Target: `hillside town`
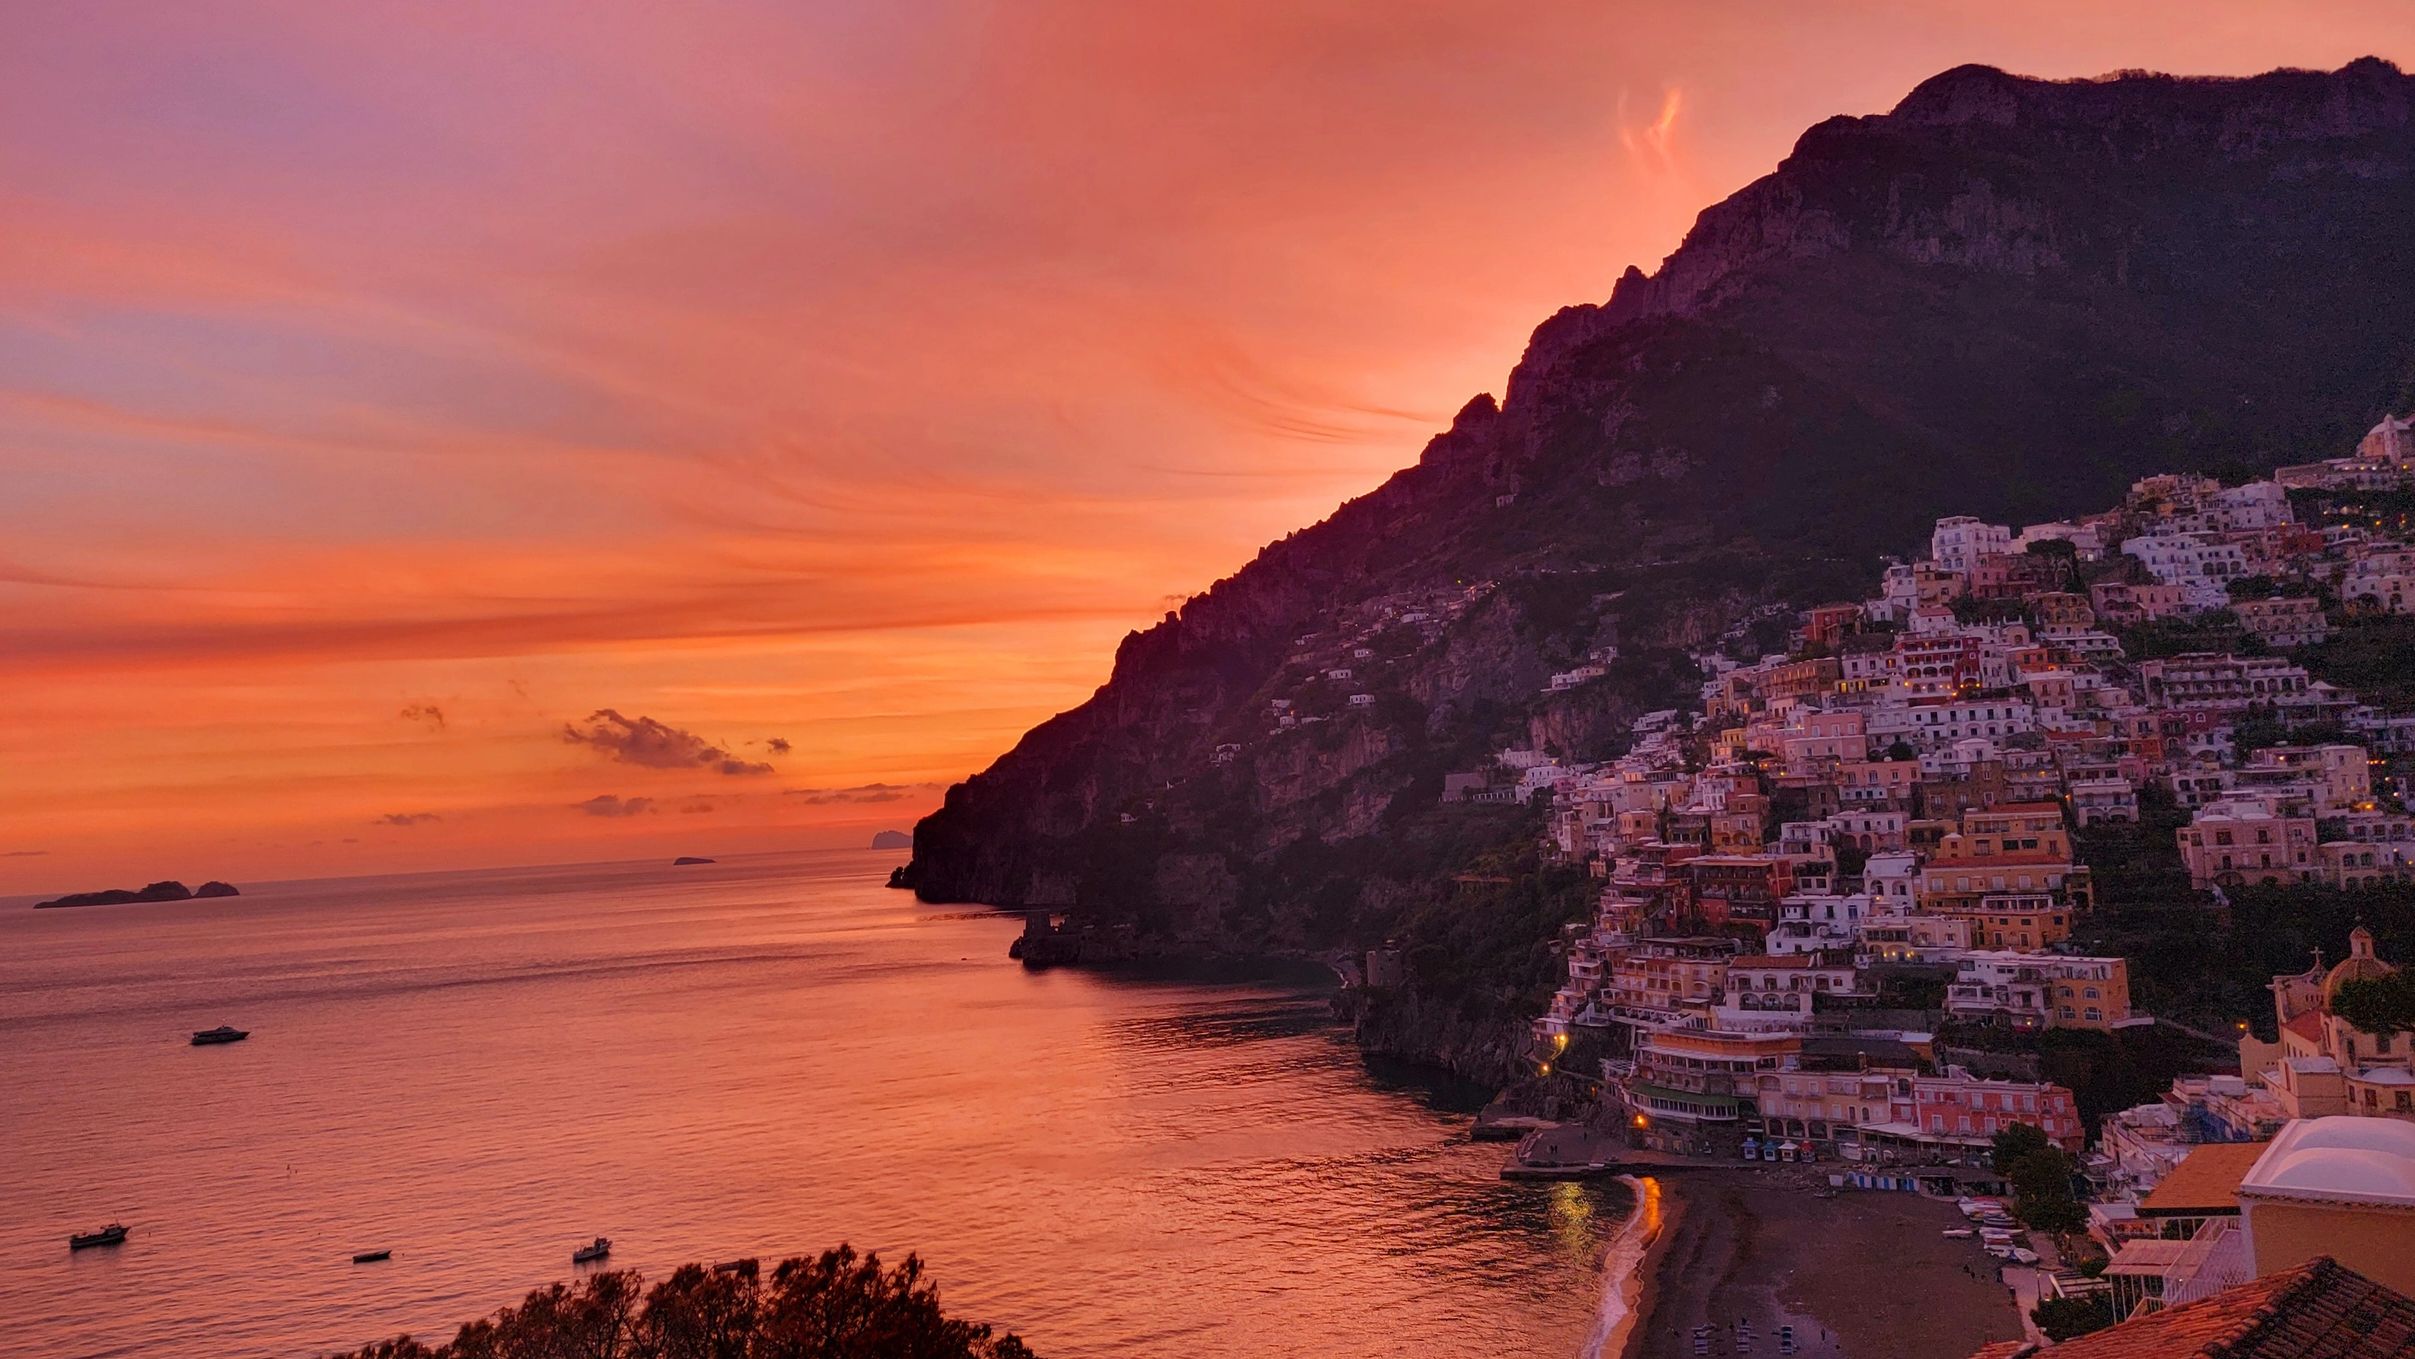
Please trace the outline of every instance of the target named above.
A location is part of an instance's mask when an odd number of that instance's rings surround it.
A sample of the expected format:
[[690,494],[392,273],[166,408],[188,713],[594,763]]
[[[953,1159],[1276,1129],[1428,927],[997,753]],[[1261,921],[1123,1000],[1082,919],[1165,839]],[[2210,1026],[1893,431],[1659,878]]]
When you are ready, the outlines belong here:
[[[1445,797],[1547,804],[1551,853],[1600,879],[1597,911],[1562,940],[1567,978],[1532,1027],[1536,1070],[1591,1081],[1633,1146],[1664,1155],[1826,1164],[1832,1184],[1959,1195],[2003,1193],[1998,1135],[2027,1124],[2072,1158],[2103,1273],[2061,1283],[2129,1311],[2198,1297],[2256,1275],[2239,1207],[2264,1183],[2370,1209],[2415,1207],[2415,1034],[2341,1013],[2342,992],[2396,974],[2366,927],[2353,930],[2346,955],[2270,979],[2272,1015],[2231,1015],[2227,1032],[2187,1034],[2236,1043],[2237,1070],[2183,1075],[2156,1101],[2092,1111],[2022,1056],[2064,1030],[2117,1036],[2158,1025],[2135,998],[2132,960],[2079,946],[2106,900],[2079,839],[2121,828],[2158,828],[2209,916],[2241,890],[2301,886],[2348,891],[2415,882],[2415,823],[2399,758],[2415,750],[2415,712],[2322,678],[2292,653],[2414,608],[2415,552],[2394,509],[2415,491],[2415,423],[2387,419],[2350,454],[2233,485],[2194,474],[2148,477],[2103,514],[2016,528],[1960,516],[1938,521],[1923,558],[1889,565],[1874,595],[1793,614],[1784,649],[1740,662],[1730,647],[1706,653],[1699,708],[1646,713],[1616,757],[1586,763],[1560,751],[1512,750],[1446,784]],[[2345,1115],[2405,1124],[2358,1138],[2356,1158],[2311,1156],[2299,1146]],[[2034,1260],[2005,1233],[1999,1258]],[[2275,1181],[2285,1143],[2300,1169]],[[2353,1170],[2376,1158],[2398,1179]]]

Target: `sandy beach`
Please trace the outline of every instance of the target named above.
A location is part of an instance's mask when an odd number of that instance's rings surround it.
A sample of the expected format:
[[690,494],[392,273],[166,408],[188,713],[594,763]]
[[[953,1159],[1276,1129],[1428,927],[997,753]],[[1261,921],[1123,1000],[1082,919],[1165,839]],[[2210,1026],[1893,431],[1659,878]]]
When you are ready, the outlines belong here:
[[[1989,1259],[1970,1241],[1943,1238],[1942,1230],[1963,1224],[1953,1205],[1904,1193],[1845,1191],[1830,1199],[1816,1198],[1800,1177],[1737,1169],[1660,1177],[1661,1233],[1643,1257],[1631,1325],[1621,1351],[1629,1359],[1781,1359],[1780,1326],[1792,1325],[1797,1346],[1793,1359],[1962,1359],[1984,1344],[2022,1335],[2016,1304]],[[1711,1327],[1702,1349],[1694,1336],[1699,1326]]]

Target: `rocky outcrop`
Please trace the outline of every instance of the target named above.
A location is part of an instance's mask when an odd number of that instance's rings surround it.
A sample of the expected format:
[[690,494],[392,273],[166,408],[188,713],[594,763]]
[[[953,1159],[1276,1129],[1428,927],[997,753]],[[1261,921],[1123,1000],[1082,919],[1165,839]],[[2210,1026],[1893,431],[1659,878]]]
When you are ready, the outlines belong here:
[[1369,1056],[1384,1057],[1442,1070],[1472,1083],[1498,1090],[1523,1074],[1527,1027],[1519,1017],[1503,1014],[1474,1018],[1454,1004],[1428,997],[1413,984],[1347,993],[1339,1009],[1352,1024],[1358,1044]]
[[[2148,75],[2059,83],[1966,66],[1924,82],[1889,113],[1819,123],[1772,173],[1707,211],[1657,271],[1628,270],[1605,301],[1565,309],[1539,326],[1499,398],[1474,397],[1412,465],[1120,644],[1109,681],[1086,703],[1039,726],[919,824],[905,880],[926,898],[1049,908],[1229,951],[1363,944],[1397,922],[1374,883],[1405,841],[1453,833],[1414,814],[1433,805],[1441,776],[1508,744],[1590,753],[1684,681],[1672,653],[1701,645],[1762,604],[1861,589],[1878,556],[1912,546],[1941,511],[2037,521],[2101,504],[2146,471],[2297,460],[2346,447],[2415,375],[2415,271],[2403,244],[2415,207],[2410,78],[2369,59],[2338,70],[2207,81]],[[1546,693],[1549,675],[1614,644],[1620,667],[1575,692]],[[1447,600],[1430,626],[1389,622]]]
[[205,882],[198,890],[188,888],[180,881],[164,880],[149,884],[141,889],[113,889],[71,894],[36,903],[36,909],[184,901],[190,899],[240,895],[238,889],[222,881]]

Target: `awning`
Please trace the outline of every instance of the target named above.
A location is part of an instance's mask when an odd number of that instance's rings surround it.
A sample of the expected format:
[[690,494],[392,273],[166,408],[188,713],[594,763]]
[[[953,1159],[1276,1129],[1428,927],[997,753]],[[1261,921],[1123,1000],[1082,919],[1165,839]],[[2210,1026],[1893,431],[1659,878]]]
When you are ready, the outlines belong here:
[[1733,1096],[1694,1092],[1642,1082],[1629,1082],[1625,1088],[1630,1104],[1657,1099],[1704,1111],[1730,1114],[1755,1111],[1756,1106],[1750,1101]]

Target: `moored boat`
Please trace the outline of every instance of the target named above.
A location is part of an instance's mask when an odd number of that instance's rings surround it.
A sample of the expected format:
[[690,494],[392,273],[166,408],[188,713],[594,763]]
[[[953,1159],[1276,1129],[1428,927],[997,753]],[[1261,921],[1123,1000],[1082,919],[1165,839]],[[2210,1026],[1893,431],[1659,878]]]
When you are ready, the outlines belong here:
[[112,1223],[100,1231],[70,1236],[71,1250],[82,1250],[95,1247],[119,1245],[127,1239],[129,1229],[123,1224]]
[[392,1253],[390,1249],[380,1249],[371,1251],[357,1253],[351,1256],[351,1262],[355,1264],[362,1264],[385,1261],[390,1259]]
[[602,1260],[609,1256],[611,1249],[611,1243],[608,1238],[599,1236],[590,1244],[574,1251],[572,1258],[574,1264],[589,1263]]
[[196,1046],[225,1044],[243,1041],[249,1037],[249,1031],[236,1029],[227,1025],[221,1025],[214,1028],[195,1032],[191,1035],[191,1044]]

